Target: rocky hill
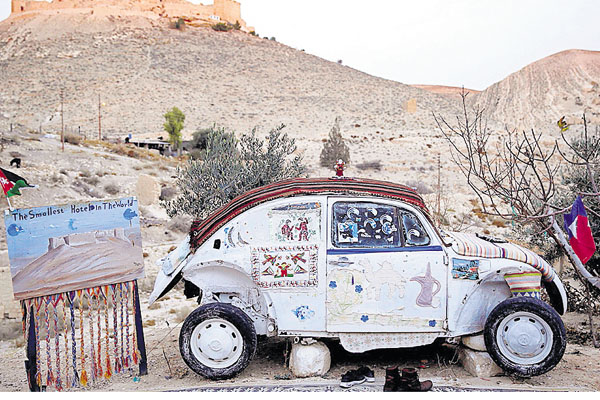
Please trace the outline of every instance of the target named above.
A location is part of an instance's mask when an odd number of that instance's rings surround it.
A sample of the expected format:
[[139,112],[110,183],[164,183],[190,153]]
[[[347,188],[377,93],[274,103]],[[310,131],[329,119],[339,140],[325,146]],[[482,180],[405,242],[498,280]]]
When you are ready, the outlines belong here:
[[480,93],[480,91],[461,87],[450,86],[438,85],[414,84],[410,86],[412,86],[438,94],[442,95],[449,96],[455,99],[461,95],[463,88],[465,92],[471,93],[472,96]]
[[419,136],[432,134],[433,126],[431,111],[453,113],[456,102],[444,97],[403,84],[374,77],[358,71],[305,53],[276,42],[237,31],[217,32],[209,28],[188,27],[181,31],[170,27],[168,18],[153,19],[134,15],[98,15],[54,12],[10,18],[0,24],[0,125],[15,122],[46,131],[58,131],[60,127],[60,91],[64,91],[65,125],[79,128],[88,136],[98,135],[98,95],[102,101],[102,132],[110,137],[161,132],[164,112],[175,105],[186,114],[186,133],[214,124],[226,126],[239,131],[247,131],[256,126],[266,130],[284,122],[295,137],[320,140],[326,135],[337,116],[341,117],[343,129],[357,136],[390,135]]
[[579,123],[583,112],[587,112],[588,122],[600,123],[600,51],[574,50],[567,50],[549,56],[530,64],[499,82],[492,85],[475,97],[476,104],[486,109],[489,116],[510,126],[525,129],[535,128],[546,129],[556,125],[556,121],[564,115],[570,123]]

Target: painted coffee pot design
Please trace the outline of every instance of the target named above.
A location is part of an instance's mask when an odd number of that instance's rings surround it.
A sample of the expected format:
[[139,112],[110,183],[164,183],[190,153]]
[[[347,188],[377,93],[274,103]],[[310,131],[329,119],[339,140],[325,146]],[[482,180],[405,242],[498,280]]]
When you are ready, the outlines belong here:
[[[415,281],[421,284],[421,291],[416,299],[416,304],[421,307],[430,307],[435,308],[432,303],[433,301],[433,297],[440,291],[441,287],[440,282],[436,279],[432,277],[431,272],[431,267],[429,262],[424,276],[417,276],[410,279],[410,281]],[[434,285],[436,285],[435,292],[434,289]]]

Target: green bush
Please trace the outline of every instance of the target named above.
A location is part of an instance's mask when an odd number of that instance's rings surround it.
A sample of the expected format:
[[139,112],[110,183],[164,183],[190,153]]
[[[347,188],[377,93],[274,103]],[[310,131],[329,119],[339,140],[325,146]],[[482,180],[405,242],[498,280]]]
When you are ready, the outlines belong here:
[[213,30],[222,32],[226,32],[232,30],[233,28],[234,27],[229,24],[221,22],[218,23],[211,26]]
[[184,19],[180,17],[175,21],[171,21],[170,25],[172,29],[184,30],[186,25]]
[[327,139],[320,154],[320,165],[323,167],[333,168],[339,159],[343,160],[346,164],[350,162],[350,154],[348,146],[345,143],[340,131],[339,125],[340,121],[337,117]]
[[242,135],[238,141],[234,133],[221,128],[211,128],[207,138],[207,147],[202,152],[201,159],[191,159],[182,167],[178,168],[176,182],[180,194],[174,199],[161,202],[170,217],[186,214],[202,220],[214,211],[237,196],[251,189],[288,178],[297,177],[305,174],[306,169],[300,156],[292,154],[296,151],[295,141],[283,133],[284,124],[270,131],[265,141],[258,138],[254,129],[250,134]]
[[210,128],[202,128],[204,129],[199,129],[194,132],[193,135],[192,144],[192,148],[195,149],[205,150],[207,146],[208,141],[208,137],[212,129]]

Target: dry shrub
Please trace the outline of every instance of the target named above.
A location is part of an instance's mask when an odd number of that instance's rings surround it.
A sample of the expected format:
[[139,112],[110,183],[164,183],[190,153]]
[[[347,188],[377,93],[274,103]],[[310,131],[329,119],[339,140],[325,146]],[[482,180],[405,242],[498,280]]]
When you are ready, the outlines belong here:
[[75,145],[78,145],[82,143],[83,141],[82,137],[76,134],[70,133],[65,133],[64,136],[64,140],[67,144],[68,143]]
[[111,183],[109,184],[107,184],[104,188],[105,192],[110,195],[115,195],[119,193],[120,189],[118,185]]
[[177,193],[177,189],[173,187],[167,186],[161,188],[161,193],[159,199],[164,201],[168,201],[173,199],[176,195]]
[[433,193],[433,190],[427,185],[424,182],[411,180],[406,182],[406,185],[412,188],[420,194],[425,195]]
[[502,228],[506,227],[506,224],[504,220],[500,219],[494,219],[491,224],[497,227]]
[[100,147],[107,151],[124,156],[139,159],[166,162],[174,162],[164,158],[154,151],[147,149],[135,147],[133,144],[113,143],[107,141],[87,140],[82,143],[88,147]]
[[380,171],[382,167],[381,165],[381,161],[377,160],[378,161],[366,161],[356,165],[357,168],[361,170],[367,170],[371,169],[376,171]]
[[194,310],[193,308],[189,306],[184,306],[186,307],[179,308],[176,313],[176,322],[179,323],[184,321],[190,313]]
[[143,327],[147,327],[154,326],[156,325],[156,321],[153,319],[149,319],[151,320],[145,320],[143,324]]
[[173,217],[169,223],[167,224],[167,228],[171,231],[173,231],[185,233],[189,232],[192,220],[190,216],[184,215],[178,215]]
[[84,181],[89,184],[93,186],[97,186],[99,184],[100,180],[97,176],[89,176],[91,177],[87,177],[83,178]]

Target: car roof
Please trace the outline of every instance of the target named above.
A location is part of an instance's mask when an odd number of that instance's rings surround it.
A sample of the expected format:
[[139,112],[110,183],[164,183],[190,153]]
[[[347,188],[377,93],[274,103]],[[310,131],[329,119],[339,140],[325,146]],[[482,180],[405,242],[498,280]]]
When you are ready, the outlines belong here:
[[280,198],[308,195],[323,194],[347,194],[355,196],[372,196],[388,198],[399,200],[417,207],[430,219],[429,213],[421,196],[413,189],[407,186],[384,181],[369,179],[345,178],[294,178],[281,181],[250,190],[238,196],[214,212],[205,219],[192,222],[190,234],[190,246],[193,251],[201,246],[214,232],[241,213],[264,202]]

